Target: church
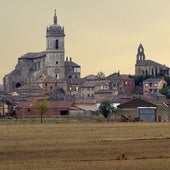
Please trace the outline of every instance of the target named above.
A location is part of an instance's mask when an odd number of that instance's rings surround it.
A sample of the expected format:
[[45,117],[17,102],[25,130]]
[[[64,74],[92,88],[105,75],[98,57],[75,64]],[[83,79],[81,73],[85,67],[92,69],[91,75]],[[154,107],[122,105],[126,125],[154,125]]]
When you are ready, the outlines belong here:
[[135,69],[135,75],[138,76],[147,76],[156,77],[169,76],[170,74],[170,68],[165,65],[163,65],[151,60],[147,60],[145,57],[144,49],[142,44],[140,44],[137,50],[136,60]]
[[52,84],[54,85],[50,85],[51,90],[55,85],[56,86],[61,88],[66,87],[62,90],[66,91],[67,90],[67,86],[66,84],[68,79],[75,78],[80,78],[81,72],[81,67],[77,64],[73,62],[71,56],[69,59],[67,56],[65,60],[64,36],[65,37],[64,27],[59,26],[57,20],[56,11],[55,9],[53,20],[53,24],[46,28],[46,50],[41,52],[30,52],[18,58],[18,62],[16,65],[14,70],[8,74],[4,76],[3,83],[4,81],[4,91],[7,93],[11,92],[15,90],[26,85],[30,85],[37,84],[43,86],[47,86],[48,84]]

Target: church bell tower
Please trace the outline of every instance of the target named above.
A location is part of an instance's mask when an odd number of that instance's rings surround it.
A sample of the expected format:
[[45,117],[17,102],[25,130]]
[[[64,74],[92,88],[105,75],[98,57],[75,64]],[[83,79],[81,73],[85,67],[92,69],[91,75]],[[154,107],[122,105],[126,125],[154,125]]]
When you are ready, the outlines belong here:
[[142,44],[140,44],[137,51],[136,60],[138,62],[142,60],[145,60],[144,48],[143,48]]
[[64,79],[65,77],[65,70],[64,65],[65,67],[64,61],[65,57],[64,40],[65,35],[64,32],[64,27],[59,26],[57,21],[56,10],[54,12],[53,23],[54,24],[48,27],[47,26],[46,37],[46,53],[45,66],[47,70],[47,74],[52,77],[58,79]]

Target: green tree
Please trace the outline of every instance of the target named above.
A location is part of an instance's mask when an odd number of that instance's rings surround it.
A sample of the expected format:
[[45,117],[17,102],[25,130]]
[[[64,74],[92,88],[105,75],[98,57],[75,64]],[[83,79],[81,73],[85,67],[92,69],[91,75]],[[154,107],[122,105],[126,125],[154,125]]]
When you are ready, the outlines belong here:
[[164,95],[167,95],[169,93],[168,88],[169,87],[163,87],[163,88],[159,90],[159,94],[160,93]]
[[41,119],[41,124],[43,121],[43,116],[44,114],[48,109],[50,103],[49,102],[47,99],[43,99],[39,100],[38,99],[34,99],[33,101],[36,106],[38,109],[38,111],[40,115]]
[[104,73],[100,71],[100,72],[97,73],[97,77],[100,81],[101,80],[105,79],[105,74]]
[[164,78],[167,83],[167,86],[170,86],[170,77],[169,76],[165,76]]
[[116,109],[111,105],[110,101],[104,100],[106,101],[101,102],[100,106],[99,107],[99,111],[106,119],[109,115],[110,114],[116,112]]

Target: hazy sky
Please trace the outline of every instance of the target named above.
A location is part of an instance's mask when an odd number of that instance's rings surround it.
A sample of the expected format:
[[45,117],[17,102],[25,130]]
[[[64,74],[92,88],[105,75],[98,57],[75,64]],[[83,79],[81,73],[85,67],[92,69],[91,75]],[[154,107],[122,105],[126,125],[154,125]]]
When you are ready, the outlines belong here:
[[46,48],[46,27],[53,23],[54,8],[55,10],[56,8],[59,25],[64,26],[66,35],[65,40],[65,52],[66,56],[72,57],[73,61],[81,65],[82,77],[89,74],[97,74],[97,72],[102,71],[107,75],[111,74],[119,70],[121,74],[134,74],[136,58],[137,48],[140,42],[143,44],[145,50],[146,58],[170,66],[170,0],[0,0],[0,19],[1,23],[0,30],[0,50],[1,54],[0,71],[0,83],[2,83],[2,79],[4,75],[10,73],[15,67],[18,58],[28,52],[33,52],[44,51]]

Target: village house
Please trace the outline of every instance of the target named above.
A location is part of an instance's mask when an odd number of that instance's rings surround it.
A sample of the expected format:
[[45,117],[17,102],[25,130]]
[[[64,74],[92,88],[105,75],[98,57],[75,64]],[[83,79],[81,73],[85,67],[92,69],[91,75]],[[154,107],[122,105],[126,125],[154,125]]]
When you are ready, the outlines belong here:
[[[139,98],[135,98],[131,100],[121,104],[117,106],[117,113],[118,117],[121,116],[125,116],[125,117],[133,119],[138,118],[141,120],[148,121],[156,121],[156,110],[155,110],[157,106],[152,103],[146,101]],[[141,116],[140,113],[141,109],[143,109],[143,114],[144,112],[145,116]],[[153,113],[153,109],[154,107],[154,111]]]
[[148,78],[150,79],[145,79],[147,80],[143,81],[143,95],[154,94],[159,94],[159,90],[166,86],[167,86],[167,82],[162,78]]
[[117,106],[117,116],[119,117],[124,116],[133,120],[136,118],[137,118],[141,121],[159,122],[168,122],[169,120],[169,109],[166,103],[160,101],[156,101],[152,102],[147,100],[143,98],[134,98],[130,100]]
[[84,94],[88,97],[96,98],[96,93],[97,95],[100,94],[95,92],[100,92],[98,91],[102,90],[102,94],[105,94],[105,92],[108,93],[109,87],[109,81],[107,80],[100,80],[96,79],[98,80],[86,81],[82,84],[81,92]]
[[107,77],[105,78],[107,79],[111,82],[110,85],[110,86],[112,90],[116,95],[116,90],[118,95],[129,94],[129,95],[133,93],[135,88],[135,83],[134,79],[129,77],[129,75],[121,74],[118,72],[119,73],[114,73],[110,75]]

